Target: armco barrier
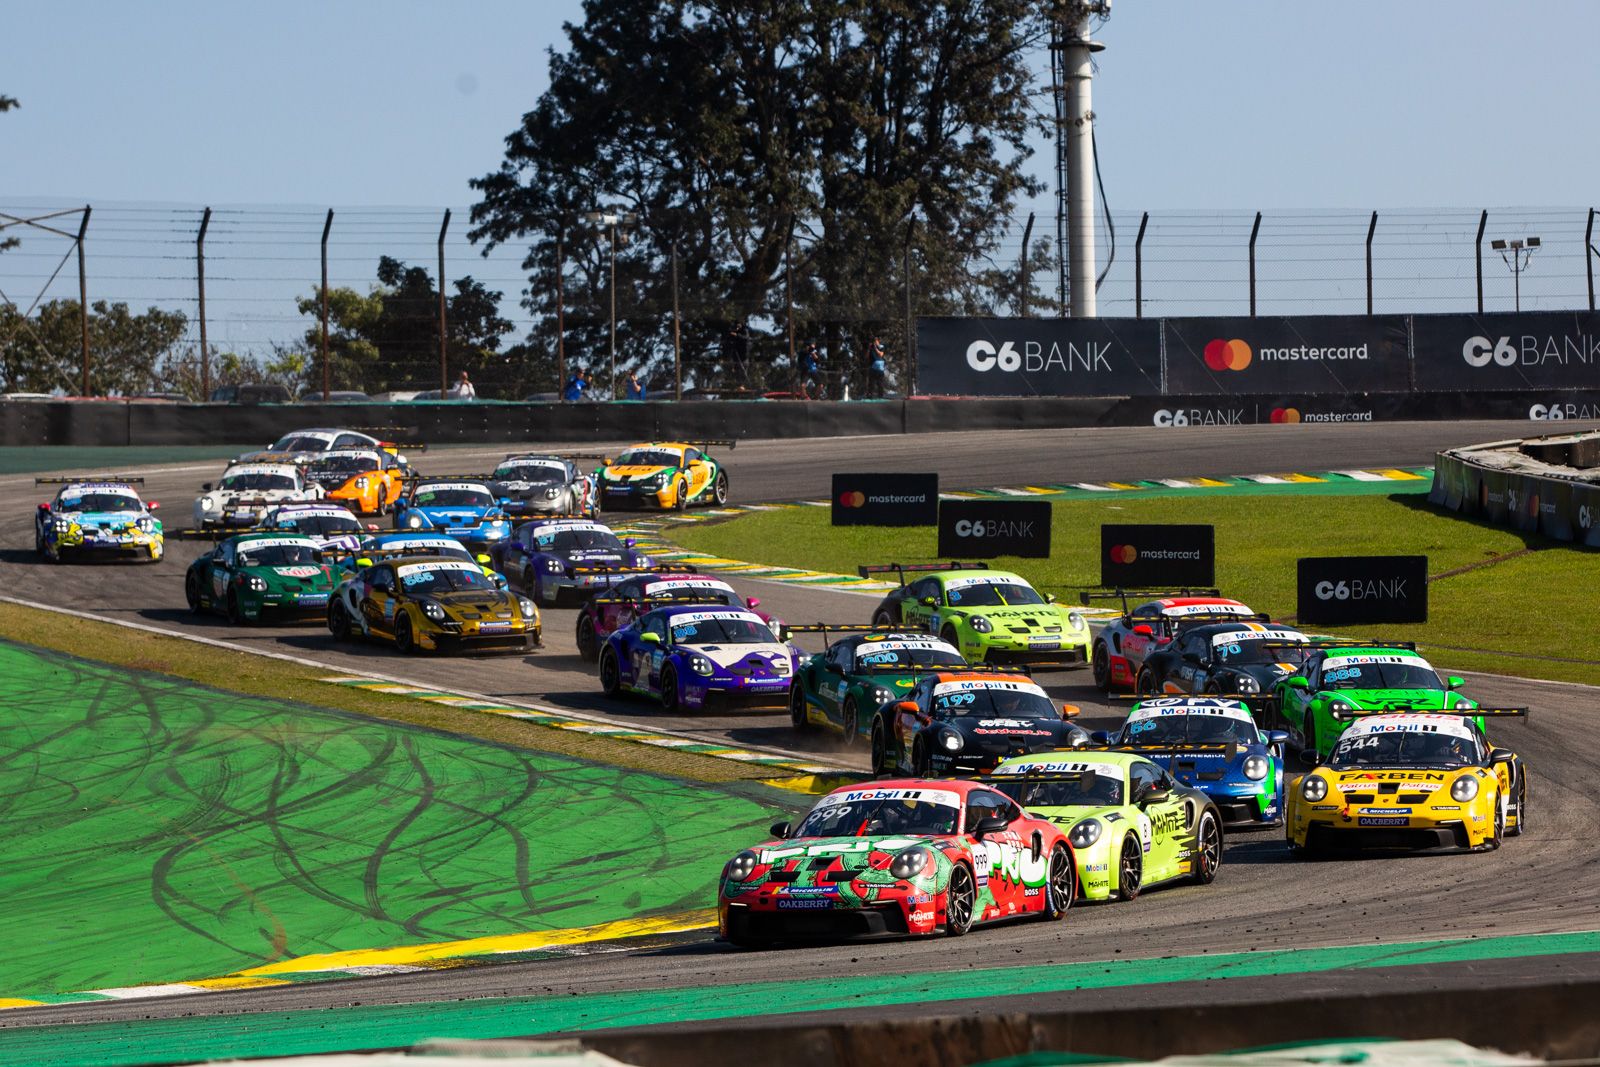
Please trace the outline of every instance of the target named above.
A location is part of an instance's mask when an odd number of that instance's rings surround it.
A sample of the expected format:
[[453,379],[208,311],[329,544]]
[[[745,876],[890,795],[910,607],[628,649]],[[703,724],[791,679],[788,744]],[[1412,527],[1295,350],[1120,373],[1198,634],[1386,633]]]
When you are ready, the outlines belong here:
[[1473,518],[1554,539],[1600,547],[1600,468],[1578,469],[1545,463],[1522,451],[1525,444],[1551,440],[1543,437],[1529,442],[1513,440],[1444,451],[1436,456],[1434,483],[1428,497],[1433,504]]

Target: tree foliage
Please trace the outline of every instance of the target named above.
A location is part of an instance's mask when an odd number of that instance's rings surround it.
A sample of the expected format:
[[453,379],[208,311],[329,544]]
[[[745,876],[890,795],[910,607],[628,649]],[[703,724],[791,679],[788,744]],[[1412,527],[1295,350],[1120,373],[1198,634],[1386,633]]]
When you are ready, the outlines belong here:
[[548,351],[555,239],[564,239],[570,346],[583,355],[604,347],[610,283],[607,232],[585,224],[586,213],[618,206],[638,216],[634,238],[618,252],[619,343],[633,366],[659,359],[666,342],[669,249],[680,251],[687,345],[707,377],[728,372],[721,342],[734,325],[749,325],[757,364],[781,350],[787,251],[801,336],[826,339],[837,361],[875,332],[906,348],[904,293],[909,283],[918,313],[990,311],[1012,265],[998,271],[991,261],[1016,198],[1037,188],[1023,172],[1033,86],[1028,54],[1046,28],[1038,0],[586,0],[584,22],[567,27],[569,49],[550,58],[551,86],[508,139],[501,168],[476,180],[473,239],[492,245],[528,239],[526,306],[543,318],[534,340]]
[[[103,395],[135,395],[156,390],[163,382],[160,367],[183,336],[188,323],[184,314],[152,307],[142,314],[133,314],[126,303],[93,302],[89,316],[90,380],[92,392]],[[80,387],[82,362],[80,305],[76,301],[58,300],[42,304],[34,315],[25,319],[13,305],[0,306],[0,375],[7,391],[49,392],[59,389],[75,394]]]

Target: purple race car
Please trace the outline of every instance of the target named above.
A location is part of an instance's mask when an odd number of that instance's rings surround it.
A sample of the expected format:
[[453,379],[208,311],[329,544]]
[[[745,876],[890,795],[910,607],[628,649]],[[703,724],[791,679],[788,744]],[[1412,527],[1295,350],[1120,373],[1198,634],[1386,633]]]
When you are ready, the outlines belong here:
[[713,709],[730,707],[787,710],[790,688],[801,654],[798,649],[781,641],[761,617],[741,608],[698,605],[665,607],[645,612],[630,624],[610,634],[601,652],[599,668],[602,688],[608,697],[628,692],[657,697],[667,711]]

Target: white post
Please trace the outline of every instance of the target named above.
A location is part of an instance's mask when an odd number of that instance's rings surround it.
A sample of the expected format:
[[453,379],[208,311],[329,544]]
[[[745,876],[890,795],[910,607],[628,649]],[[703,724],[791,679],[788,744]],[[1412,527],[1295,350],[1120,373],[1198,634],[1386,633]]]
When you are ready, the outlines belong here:
[[1096,318],[1096,256],[1094,228],[1095,202],[1092,91],[1092,54],[1105,46],[1090,39],[1090,20],[1093,15],[1108,13],[1110,5],[1082,0],[1070,6],[1062,36],[1062,66],[1066,97],[1062,134],[1067,147],[1067,199],[1070,291],[1069,312],[1072,317]]

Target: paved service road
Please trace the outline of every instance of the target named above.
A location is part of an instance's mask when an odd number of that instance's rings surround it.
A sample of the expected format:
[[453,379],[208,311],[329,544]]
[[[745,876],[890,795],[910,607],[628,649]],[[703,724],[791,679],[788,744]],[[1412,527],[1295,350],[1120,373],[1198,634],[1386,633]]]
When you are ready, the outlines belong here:
[[[360,980],[362,1003],[595,991],[808,977],[1189,954],[1491,934],[1559,932],[1600,928],[1600,881],[1592,876],[1593,841],[1600,839],[1600,805],[1590,784],[1599,751],[1590,722],[1596,689],[1480,676],[1469,677],[1469,692],[1486,703],[1532,705],[1530,720],[1496,725],[1496,740],[1524,754],[1531,772],[1530,832],[1494,853],[1296,863],[1288,860],[1280,833],[1235,834],[1216,885],[1153,890],[1132,903],[1076,907],[1060,925],[1028,923],[979,931],[964,939],[849,945],[742,954],[705,939],[670,948]],[[946,487],[1427,464],[1439,448],[1526,435],[1527,423],[1430,423],[1316,426],[1046,431],[747,443],[726,456],[736,501],[824,496],[834,469],[939,470]],[[170,559],[157,566],[49,566],[32,556],[31,513],[40,496],[27,478],[0,478],[0,589],[13,596],[311,657],[345,671],[374,670],[513,700],[546,703],[791,750],[798,747],[783,715],[666,719],[642,703],[604,701],[589,667],[574,654],[571,610],[546,612],[547,649],[519,659],[405,659],[379,649],[339,648],[318,628],[235,630],[220,620],[190,618],[183,607],[182,570],[200,545],[169,541]],[[127,1002],[103,1002],[5,1012],[0,1026],[339,1004],[353,999],[347,982]],[[859,594],[735,581],[785,620],[863,620],[870,601]],[[163,501],[176,526],[213,468],[148,471],[147,496]],[[1084,673],[1051,673],[1039,678],[1056,697],[1081,704],[1090,729],[1113,721]],[[483,466],[506,449],[430,451],[422,468]],[[864,754],[814,742],[855,766],[865,766]]]

